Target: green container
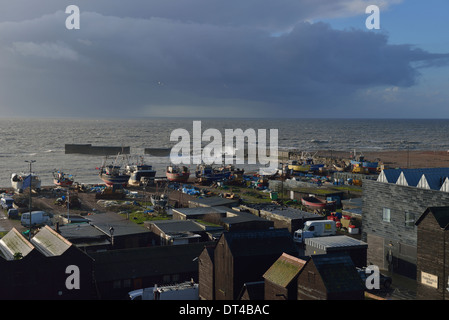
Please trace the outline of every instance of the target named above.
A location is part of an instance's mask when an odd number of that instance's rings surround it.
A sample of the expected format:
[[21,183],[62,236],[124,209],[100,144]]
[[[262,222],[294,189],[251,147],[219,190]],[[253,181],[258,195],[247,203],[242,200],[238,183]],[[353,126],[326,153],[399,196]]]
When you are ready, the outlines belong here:
[[278,198],[278,193],[276,192],[270,192],[270,199],[273,200],[277,200]]

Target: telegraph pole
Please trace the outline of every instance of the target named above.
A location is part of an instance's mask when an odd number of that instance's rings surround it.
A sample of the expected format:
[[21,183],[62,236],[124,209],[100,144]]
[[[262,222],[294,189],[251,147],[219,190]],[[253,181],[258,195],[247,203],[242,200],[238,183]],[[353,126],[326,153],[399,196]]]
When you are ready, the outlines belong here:
[[36,160],[25,160],[25,162],[29,163],[30,170],[28,171],[30,172],[29,175],[29,225],[30,223],[29,232],[29,240],[31,240],[32,221],[32,163],[36,162]]

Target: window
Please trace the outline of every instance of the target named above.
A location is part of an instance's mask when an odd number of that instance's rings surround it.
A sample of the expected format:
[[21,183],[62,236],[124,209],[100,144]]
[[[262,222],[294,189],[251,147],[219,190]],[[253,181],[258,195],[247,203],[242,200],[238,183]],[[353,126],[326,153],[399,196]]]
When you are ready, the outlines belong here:
[[382,219],[382,221],[386,222],[390,222],[391,221],[390,218],[391,220],[390,209],[388,208],[383,208]]
[[114,280],[113,283],[113,289],[120,289],[121,287],[121,280]]
[[128,288],[131,287],[131,279],[126,279],[124,280],[123,281],[123,286],[124,288]]
[[406,211],[405,214],[405,226],[410,227],[414,227],[415,223],[415,214],[411,212]]
[[173,274],[171,277],[173,283],[178,283],[180,279],[180,278],[179,274]]
[[315,273],[310,271],[308,271],[308,283],[310,284],[314,284],[315,282]]
[[164,284],[170,283],[171,277],[170,275],[163,275],[163,279],[162,280]]

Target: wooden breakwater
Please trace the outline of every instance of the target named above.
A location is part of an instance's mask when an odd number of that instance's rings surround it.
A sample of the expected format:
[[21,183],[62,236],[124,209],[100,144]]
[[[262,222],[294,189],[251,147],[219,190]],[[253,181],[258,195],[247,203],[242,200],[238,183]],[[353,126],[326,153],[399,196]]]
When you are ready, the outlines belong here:
[[65,144],[65,154],[80,154],[99,155],[106,156],[110,155],[125,154],[130,154],[130,147],[116,146],[93,146],[90,144]]

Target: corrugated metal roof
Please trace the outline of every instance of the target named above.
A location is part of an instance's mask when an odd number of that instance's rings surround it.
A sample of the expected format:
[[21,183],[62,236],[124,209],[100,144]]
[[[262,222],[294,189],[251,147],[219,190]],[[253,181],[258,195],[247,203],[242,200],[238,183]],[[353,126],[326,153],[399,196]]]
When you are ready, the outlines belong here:
[[[441,177],[444,182],[444,178],[449,177],[449,168],[425,168],[405,169],[399,168],[397,169],[386,169],[382,171],[377,180],[377,181],[381,182],[394,183],[401,185],[417,187],[423,175],[426,175],[426,180],[428,184],[430,189],[439,190],[438,184]],[[424,187],[426,182],[422,181]]]
[[434,190],[440,190],[441,187],[446,177],[443,176],[439,174],[429,173],[424,173],[421,178],[417,186],[417,187],[422,188]]
[[397,180],[401,172],[400,170],[396,169],[384,169],[386,170],[382,170],[382,171],[377,180],[377,181],[381,182],[390,183],[396,183]]
[[16,254],[20,254],[23,258],[30,253],[34,249],[33,245],[16,229],[14,228],[4,236],[0,241],[0,251],[3,257],[7,260],[15,260]]
[[268,280],[283,287],[287,287],[290,283],[299,273],[305,265],[307,261],[292,256],[285,253],[283,253],[280,258],[276,260],[272,266],[266,271],[263,277]]
[[72,244],[66,239],[46,225],[44,228],[40,229],[38,233],[31,239],[32,244],[36,247],[36,249],[42,253],[46,256],[59,256],[63,254],[66,250],[70,248]]
[[449,192],[449,178],[445,178],[445,179],[442,186],[441,185],[440,191],[447,192]]
[[360,277],[350,257],[345,254],[324,254],[322,255],[314,255],[310,257],[319,272],[326,288],[328,292],[332,293],[358,291],[365,291],[365,286]]
[[305,239],[306,246],[311,246],[319,249],[324,250],[331,248],[348,247],[367,247],[367,243],[364,242],[345,235],[337,235],[335,236],[317,237],[313,238],[309,238]]

